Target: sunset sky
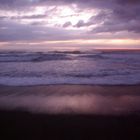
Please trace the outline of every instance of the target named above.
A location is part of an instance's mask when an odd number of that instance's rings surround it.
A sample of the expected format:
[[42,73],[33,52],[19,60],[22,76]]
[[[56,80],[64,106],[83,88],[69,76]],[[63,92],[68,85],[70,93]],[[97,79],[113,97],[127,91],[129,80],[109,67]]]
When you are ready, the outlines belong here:
[[0,0],[0,48],[23,48],[56,47],[82,47],[105,48],[140,48],[140,0]]

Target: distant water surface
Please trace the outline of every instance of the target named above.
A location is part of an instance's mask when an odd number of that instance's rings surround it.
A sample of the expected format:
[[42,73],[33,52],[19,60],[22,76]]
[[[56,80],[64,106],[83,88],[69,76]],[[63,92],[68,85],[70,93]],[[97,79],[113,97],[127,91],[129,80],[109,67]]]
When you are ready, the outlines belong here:
[[90,52],[86,51],[80,52],[82,51],[62,51],[34,52],[30,52],[6,51],[0,52],[0,85],[11,85],[15,86],[22,85],[20,86],[27,85],[36,85],[59,84],[83,84],[106,85],[129,85],[140,84],[140,51],[103,51],[91,51]]

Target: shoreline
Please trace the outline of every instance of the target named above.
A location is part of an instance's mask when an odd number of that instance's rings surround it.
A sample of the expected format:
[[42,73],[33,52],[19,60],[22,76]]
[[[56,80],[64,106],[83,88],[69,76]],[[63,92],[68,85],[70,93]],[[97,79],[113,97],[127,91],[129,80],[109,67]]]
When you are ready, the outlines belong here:
[[122,86],[106,86],[80,85],[49,85],[45,86],[0,86],[0,109],[15,109],[19,108],[24,111],[28,110],[29,112],[40,113],[59,114],[93,114],[106,115],[110,114],[111,115],[116,114],[114,115],[122,114],[120,115],[127,114],[140,113],[140,85]]
[[67,83],[69,84],[65,83],[67,84],[63,83],[65,84],[45,84],[31,85],[6,85],[0,84],[0,88],[5,87],[42,87],[57,86],[85,86],[100,87],[126,87],[130,86],[131,87],[136,86],[140,86],[140,83],[132,84],[71,84]]

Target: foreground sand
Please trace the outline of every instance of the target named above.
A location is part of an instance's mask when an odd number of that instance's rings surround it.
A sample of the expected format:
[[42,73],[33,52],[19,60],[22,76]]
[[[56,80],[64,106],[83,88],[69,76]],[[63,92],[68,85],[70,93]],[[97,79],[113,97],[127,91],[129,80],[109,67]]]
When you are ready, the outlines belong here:
[[[105,139],[119,140],[120,139],[132,139],[132,140],[140,138],[140,117],[139,113],[140,107],[139,108],[140,102],[139,98],[140,94],[140,85],[132,86],[109,86],[71,85],[51,85],[49,86],[45,86],[13,87],[1,86],[0,89],[0,98],[2,98],[1,96],[6,95],[8,98],[10,94],[19,95],[24,95],[29,94],[38,95],[43,94],[61,96],[66,95],[70,95],[76,97],[73,95],[81,95],[90,94],[105,96],[107,95],[107,98],[113,97],[113,103],[117,97],[120,99],[118,103],[119,105],[124,103],[125,109],[128,107],[132,110],[133,109],[136,111],[129,113],[124,113],[120,114],[108,113],[103,114],[99,112],[99,114],[89,113],[85,112],[81,113],[73,113],[69,112],[65,114],[63,113],[48,114],[44,111],[45,112],[32,112],[20,109],[13,110],[9,109],[10,110],[1,107],[0,116],[0,139],[4,140],[5,139],[21,139],[25,140],[29,139],[38,140],[46,139],[53,140],[60,140],[64,139],[69,140],[75,140],[82,139],[86,140]],[[105,108],[110,108],[110,106],[105,106],[104,104]],[[102,105],[99,109],[103,109]],[[79,104],[80,106],[83,104]],[[69,98],[66,99],[69,100]],[[126,101],[129,100],[129,102]]]

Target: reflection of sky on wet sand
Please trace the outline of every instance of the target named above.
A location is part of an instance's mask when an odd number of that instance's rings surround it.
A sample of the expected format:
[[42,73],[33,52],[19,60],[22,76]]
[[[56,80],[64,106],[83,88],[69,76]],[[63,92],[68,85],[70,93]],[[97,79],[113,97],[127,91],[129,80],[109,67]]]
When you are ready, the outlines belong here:
[[82,94],[70,95],[66,94],[37,95],[29,94],[28,96],[27,94],[23,95],[14,95],[16,94],[6,96],[1,94],[0,99],[0,108],[9,109],[23,109],[30,112],[36,113],[40,113],[61,114],[122,114],[138,112],[140,109],[140,97],[137,95],[122,95],[116,96],[110,95],[112,96],[107,96],[99,94],[87,93],[89,94],[84,93],[86,94]]

